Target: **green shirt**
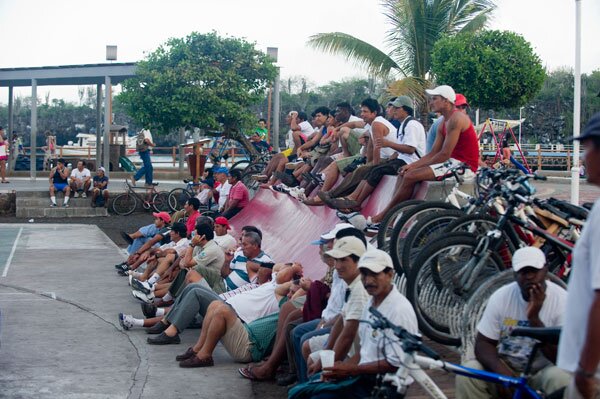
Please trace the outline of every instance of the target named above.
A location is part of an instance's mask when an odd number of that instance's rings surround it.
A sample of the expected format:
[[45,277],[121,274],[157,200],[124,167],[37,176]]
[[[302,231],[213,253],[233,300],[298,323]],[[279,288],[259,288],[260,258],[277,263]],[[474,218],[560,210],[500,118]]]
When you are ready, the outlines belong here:
[[223,293],[225,289],[223,280],[221,276],[221,269],[225,259],[223,251],[214,240],[210,240],[204,247],[195,246],[192,255],[196,263],[194,270],[198,272],[206,281],[216,294]]

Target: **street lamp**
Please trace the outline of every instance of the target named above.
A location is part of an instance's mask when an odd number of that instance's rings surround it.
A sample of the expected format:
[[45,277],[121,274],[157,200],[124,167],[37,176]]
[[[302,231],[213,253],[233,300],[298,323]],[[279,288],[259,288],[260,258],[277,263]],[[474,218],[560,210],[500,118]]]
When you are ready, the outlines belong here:
[[519,110],[519,147],[521,147],[522,143],[521,139],[522,137],[522,111],[524,108],[525,107],[520,107]]

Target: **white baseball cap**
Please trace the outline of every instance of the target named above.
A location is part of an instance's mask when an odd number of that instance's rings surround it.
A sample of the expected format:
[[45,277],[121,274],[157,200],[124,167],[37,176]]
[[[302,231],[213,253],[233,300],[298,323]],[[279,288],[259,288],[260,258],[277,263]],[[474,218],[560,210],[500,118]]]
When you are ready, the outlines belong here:
[[358,238],[353,236],[348,236],[340,239],[336,241],[332,249],[326,252],[326,254],[336,259],[344,258],[350,255],[354,255],[360,258],[366,251],[366,247],[364,243]]
[[427,88],[426,93],[431,96],[436,95],[443,97],[449,101],[454,104],[456,100],[456,94],[453,88],[447,85],[442,85],[432,89],[428,89]]
[[517,272],[522,269],[526,267],[532,267],[536,269],[541,269],[545,266],[546,262],[546,258],[543,252],[539,248],[533,247],[525,247],[519,249],[513,254],[512,259],[512,266],[514,271]]
[[361,256],[357,267],[367,269],[375,273],[379,273],[388,268],[393,268],[393,262],[389,254],[381,250],[377,249],[370,249]]

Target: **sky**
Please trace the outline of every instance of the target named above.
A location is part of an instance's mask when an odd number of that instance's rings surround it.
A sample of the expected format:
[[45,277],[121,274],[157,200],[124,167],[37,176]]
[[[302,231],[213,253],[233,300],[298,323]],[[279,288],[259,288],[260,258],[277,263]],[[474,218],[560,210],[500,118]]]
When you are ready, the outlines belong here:
[[[118,62],[133,62],[142,59],[171,37],[184,37],[193,31],[204,32],[215,31],[220,34],[244,38],[256,44],[257,48],[278,47],[282,78],[304,75],[313,86],[353,77],[365,77],[366,73],[341,57],[328,55],[305,46],[309,36],[319,33],[340,31],[349,34],[385,50],[385,34],[390,27],[382,13],[380,2],[375,0],[305,0],[301,2],[282,0],[222,0],[218,1],[184,0],[157,1],[151,0],[0,0],[0,68],[105,63],[105,45],[118,45]],[[529,41],[547,69],[574,66],[575,52],[575,0],[496,0],[497,9],[488,28],[515,31]],[[580,0],[582,7],[582,72],[587,73],[600,68],[600,46],[595,45],[594,38],[600,38],[600,0]],[[43,99],[49,90],[51,98],[60,98],[77,102],[77,87],[38,87],[38,95]],[[0,103],[7,104],[8,90],[0,87]],[[30,96],[30,88],[15,88],[15,95]]]

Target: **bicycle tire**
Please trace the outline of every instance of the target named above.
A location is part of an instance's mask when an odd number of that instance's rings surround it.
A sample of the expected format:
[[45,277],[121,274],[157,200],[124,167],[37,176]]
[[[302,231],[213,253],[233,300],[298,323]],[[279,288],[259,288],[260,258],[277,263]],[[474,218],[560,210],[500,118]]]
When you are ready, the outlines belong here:
[[385,214],[383,219],[380,224],[377,236],[377,247],[382,250],[387,251],[389,250],[389,241],[395,224],[402,216],[405,211],[416,205],[425,202],[422,200],[408,200],[396,205]]
[[112,203],[112,208],[115,214],[125,216],[130,214],[134,212],[137,207],[137,203],[138,201],[135,195],[128,192],[117,195],[114,199]]
[[[463,359],[469,358],[473,353],[475,337],[477,332],[476,327],[482,316],[490,296],[500,288],[505,285],[515,281],[513,270],[506,270],[482,283],[471,296],[464,307],[461,319],[450,324],[450,330],[454,333],[459,334],[461,338],[461,350]],[[566,290],[567,286],[560,278],[552,274],[548,274],[548,278],[553,282]]]
[[404,241],[412,228],[417,224],[420,219],[431,212],[438,210],[454,210],[458,209],[452,204],[442,201],[427,201],[412,207],[406,211],[394,226],[389,243],[389,253],[393,261],[397,273],[408,273],[408,265],[404,266],[401,258],[403,249]]
[[234,170],[238,169],[243,173],[245,172],[246,168],[252,164],[252,161],[250,160],[241,160],[232,164],[232,165],[230,168],[230,170]]
[[160,191],[153,195],[152,200],[152,208],[157,212],[168,212],[170,211],[169,200],[169,192],[164,191]]
[[[449,233],[441,240],[433,241],[421,251],[408,275],[407,288],[407,297],[413,305],[418,321],[420,330],[431,339],[444,345],[459,346],[461,342],[460,336],[453,334],[450,329],[451,319],[461,317],[466,303],[475,288],[470,292],[458,292],[453,277],[459,275],[462,270],[469,265],[468,260],[478,261],[472,254],[478,243],[478,239],[473,235],[462,233]],[[478,287],[479,283],[496,274],[503,268],[501,260],[495,253],[481,260],[486,262],[473,287]]]
[[447,225],[453,221],[465,215],[463,211],[456,209],[454,210],[438,211],[424,217],[413,227],[405,238],[400,259],[404,268],[410,269],[413,262],[425,245],[441,235],[444,231]]
[[242,175],[241,179],[243,183],[248,189],[250,198],[252,198],[259,187],[260,183],[252,178],[253,175],[261,173],[264,169],[266,165],[257,163],[258,164],[253,164],[248,166],[245,171]]
[[192,194],[185,188],[175,188],[168,193],[168,201],[167,201],[169,208],[172,212],[176,212],[182,210],[185,203],[188,199],[192,198]]

